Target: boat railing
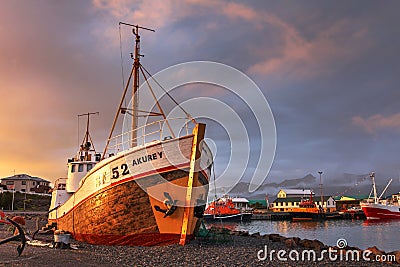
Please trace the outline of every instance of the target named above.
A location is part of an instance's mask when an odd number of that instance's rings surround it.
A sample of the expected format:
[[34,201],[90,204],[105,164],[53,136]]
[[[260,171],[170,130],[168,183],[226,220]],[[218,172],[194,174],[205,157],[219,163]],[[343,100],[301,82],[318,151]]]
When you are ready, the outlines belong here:
[[[193,121],[187,118],[169,118],[148,123],[133,130],[127,131],[118,135],[114,136],[110,139],[108,150],[108,154],[116,154],[122,151],[124,151],[134,146],[143,146],[148,143],[164,141],[178,137],[189,135],[192,131],[195,125]],[[179,129],[179,131],[173,131],[173,129]],[[136,134],[135,138],[131,137]]]

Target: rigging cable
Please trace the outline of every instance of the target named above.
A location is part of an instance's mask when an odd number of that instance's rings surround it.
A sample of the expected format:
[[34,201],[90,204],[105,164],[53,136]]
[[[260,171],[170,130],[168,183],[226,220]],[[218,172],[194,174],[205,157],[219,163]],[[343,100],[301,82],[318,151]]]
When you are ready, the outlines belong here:
[[156,84],[160,87],[169,98],[183,111],[187,117],[188,118],[195,122],[195,119],[179,104],[167,91],[150,73],[142,64],[141,66],[144,70],[150,77],[150,78],[154,80]]

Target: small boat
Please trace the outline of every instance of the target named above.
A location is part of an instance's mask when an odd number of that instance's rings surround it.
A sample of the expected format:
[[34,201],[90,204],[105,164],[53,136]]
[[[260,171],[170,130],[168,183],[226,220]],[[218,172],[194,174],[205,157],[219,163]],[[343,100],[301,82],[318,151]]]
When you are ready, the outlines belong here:
[[[372,182],[372,189],[369,198],[365,201],[361,203],[361,207],[365,214],[368,220],[378,219],[382,220],[391,219],[400,219],[400,207],[399,200],[394,198],[390,201],[383,201],[382,197],[384,193],[392,182],[392,178],[388,183],[383,191],[378,198],[375,181],[375,174],[373,171],[370,175]],[[371,196],[373,191],[373,199]]]
[[207,206],[203,216],[206,221],[246,221],[251,220],[252,214],[251,210],[243,210],[236,208],[232,198],[228,196],[224,196],[213,201]]
[[[89,132],[89,118],[92,113],[87,113],[87,124],[85,136],[77,154],[68,160],[68,177],[57,181],[53,190],[48,220],[55,228],[69,233],[77,240],[94,244],[152,246],[178,243],[184,245],[195,236],[201,223],[207,199],[209,180],[213,158],[211,151],[204,141],[205,124],[199,123],[185,111],[186,118],[167,118],[149,85],[149,89],[153,94],[155,103],[159,112],[139,110],[137,92],[139,88],[139,73],[145,78],[147,85],[152,77],[146,77],[147,71],[140,62],[140,41],[139,30],[151,30],[137,25],[119,23],[132,27],[135,40],[134,49],[133,66],[119,106],[103,153],[98,153],[94,148]],[[131,117],[127,131],[113,137],[113,131],[120,113]],[[123,105],[132,79],[132,106],[123,108]],[[148,123],[138,126],[138,117],[150,118]],[[174,130],[169,123],[179,121],[179,128]],[[160,115],[160,120],[150,119]]]
[[318,208],[314,201],[313,202],[313,197],[311,193],[309,199],[302,199],[300,203],[299,202],[299,207],[294,208],[289,212],[291,216],[293,221],[307,221],[312,220],[323,219],[324,217],[324,213],[322,208]]
[[313,197],[311,192],[309,199],[302,199],[298,207],[293,208],[289,213],[292,219],[292,221],[305,221],[318,220],[339,219],[341,215],[337,212],[328,212],[324,209],[321,207],[317,207],[316,203],[313,201]]

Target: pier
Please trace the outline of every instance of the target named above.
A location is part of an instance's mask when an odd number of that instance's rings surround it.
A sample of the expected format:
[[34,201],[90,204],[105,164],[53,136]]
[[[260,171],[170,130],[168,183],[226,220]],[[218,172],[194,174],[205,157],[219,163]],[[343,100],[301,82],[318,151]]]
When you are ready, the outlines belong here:
[[[254,213],[252,216],[251,220],[292,220],[292,217],[290,213],[286,212],[265,212],[261,213]],[[354,220],[363,220],[367,219],[363,211],[357,211],[355,212],[331,213],[327,214],[325,218],[323,219],[335,219]],[[333,217],[332,214],[336,214]]]

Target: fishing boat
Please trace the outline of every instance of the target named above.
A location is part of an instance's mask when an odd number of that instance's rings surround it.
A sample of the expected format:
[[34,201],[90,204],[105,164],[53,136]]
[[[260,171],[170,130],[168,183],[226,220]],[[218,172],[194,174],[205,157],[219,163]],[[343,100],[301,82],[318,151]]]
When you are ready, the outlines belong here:
[[[381,198],[385,192],[390,185],[393,179],[390,180],[383,191],[378,198],[377,191],[375,181],[375,174],[373,171],[370,175],[372,182],[372,189],[369,198],[365,201],[361,203],[361,207],[365,214],[368,220],[378,219],[382,220],[389,219],[400,219],[400,206],[398,198],[392,198],[391,201],[385,201]],[[373,198],[372,196],[373,193]]]
[[292,221],[303,221],[320,220],[337,219],[341,218],[339,212],[333,212],[327,211],[327,209],[322,207],[318,207],[315,202],[314,202],[312,193],[311,193],[309,198],[302,198],[300,202],[298,207],[292,208],[289,212],[290,215],[292,219]]
[[243,210],[236,208],[232,198],[228,196],[224,196],[213,201],[207,206],[203,216],[206,221],[246,221],[250,220],[252,216],[252,212],[249,210]]
[[323,219],[325,214],[322,208],[318,208],[313,199],[312,193],[311,193],[309,198],[303,198],[299,204],[299,207],[296,207],[292,209],[289,213],[291,216],[293,221],[305,221],[310,220]]
[[[178,243],[184,246],[194,237],[201,223],[208,194],[208,187],[213,157],[210,148],[203,142],[206,125],[198,122],[187,113],[185,118],[168,118],[158,102],[148,81],[154,77],[146,76],[147,71],[140,62],[140,39],[139,30],[153,30],[136,25],[119,23],[131,27],[135,38],[133,66],[115,117],[103,153],[95,150],[89,130],[89,120],[91,113],[87,113],[86,132],[79,150],[76,155],[68,160],[68,178],[57,180],[53,191],[48,220],[55,228],[69,233],[77,240],[93,244],[151,246]],[[160,116],[161,119],[139,126],[137,117],[145,111],[139,110],[137,93],[139,89],[140,73],[145,78],[159,112],[149,111],[146,116]],[[127,131],[114,136],[114,129],[120,113],[131,117],[131,124]],[[123,106],[132,79],[132,105],[128,108]],[[171,120],[179,121],[180,128],[175,132],[171,126]]]

